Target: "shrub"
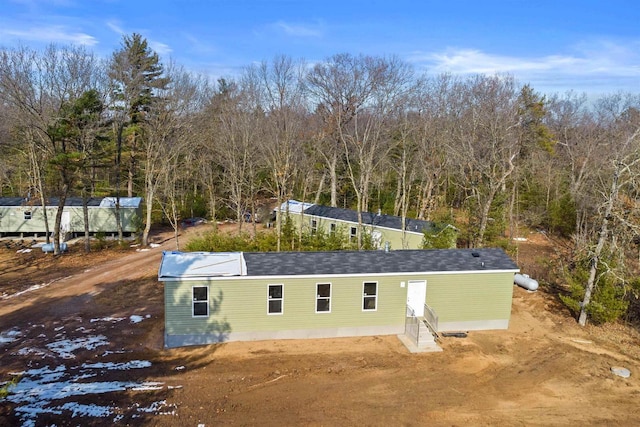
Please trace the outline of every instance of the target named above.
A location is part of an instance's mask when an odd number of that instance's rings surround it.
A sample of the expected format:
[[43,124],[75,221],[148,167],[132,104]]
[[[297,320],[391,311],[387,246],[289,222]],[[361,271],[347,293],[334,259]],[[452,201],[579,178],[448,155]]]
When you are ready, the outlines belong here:
[[425,230],[422,245],[422,249],[446,249],[455,248],[458,236],[458,230],[454,227],[447,224],[438,224],[434,230]]
[[[596,273],[597,281],[590,302],[585,309],[591,321],[596,324],[600,324],[615,321],[624,316],[627,311],[629,306],[629,302],[626,298],[625,285],[617,280],[611,275],[604,271],[599,271]],[[585,289],[589,275],[589,268],[583,264],[576,267],[572,272],[565,275],[569,288],[569,294],[559,296],[562,302],[573,312],[576,317],[580,312],[585,293]]]

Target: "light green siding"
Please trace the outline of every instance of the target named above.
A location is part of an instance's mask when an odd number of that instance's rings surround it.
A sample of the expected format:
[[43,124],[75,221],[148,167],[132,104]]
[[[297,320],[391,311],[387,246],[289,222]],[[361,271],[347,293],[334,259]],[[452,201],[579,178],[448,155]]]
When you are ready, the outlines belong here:
[[[466,329],[495,329],[506,328],[510,317],[513,282],[513,272],[495,273],[477,273],[427,274],[354,277],[335,277],[301,278],[294,276],[278,279],[258,278],[200,281],[176,281],[165,278],[165,338],[168,346],[196,344],[239,339],[267,339],[288,337],[365,335],[403,333],[406,311],[407,283],[412,280],[427,280],[426,303],[435,310],[441,325],[464,325]],[[192,313],[192,286],[209,286],[210,315],[205,318],[193,318]],[[268,284],[280,284],[284,285],[282,314],[267,314]],[[331,312],[316,313],[316,283],[331,283]],[[363,282],[378,282],[377,311],[363,311]]]
[[427,280],[426,303],[434,309],[439,319],[439,323],[452,323],[500,320],[508,320],[510,317],[513,287],[513,273],[479,273],[475,274],[437,275],[430,275]]
[[[402,231],[388,228],[376,227],[365,224],[363,224],[363,229],[367,234],[379,233],[378,247],[381,249],[385,247],[385,242],[389,242],[391,249],[421,249],[423,241],[423,232],[404,232],[404,236]],[[309,232],[311,229],[311,221],[315,219],[318,229],[323,231],[325,234],[329,234],[331,229],[331,224],[335,224],[337,229],[348,238],[351,227],[355,227],[359,224],[330,218],[318,217],[313,215],[293,213],[288,213],[294,225],[299,229],[302,223],[302,230]]]
[[[36,234],[45,232],[44,210],[40,207],[2,207],[0,211],[0,233],[31,233]],[[106,207],[89,207],[88,211],[90,232],[117,232],[115,213],[115,209]],[[125,232],[138,232],[140,213],[139,209],[134,208],[122,207],[120,212],[123,230]],[[63,211],[69,215],[69,222],[67,231],[74,233],[84,233],[84,223],[82,207],[72,206],[66,206]],[[53,230],[57,208],[46,207],[49,231]],[[31,212],[31,219],[25,218],[25,212]]]
[[[316,279],[291,277],[284,280],[255,279],[201,282],[165,282],[165,313],[167,334],[189,334],[197,331],[209,333],[217,330],[223,332],[243,332],[352,327],[369,327],[394,325],[402,327],[404,323],[406,300],[406,289],[400,286],[401,279],[395,278],[358,277],[354,278],[320,278]],[[210,318],[193,318],[191,314],[191,288],[200,285],[208,285],[210,292]],[[267,288],[269,284],[284,284],[283,314],[267,314]],[[316,313],[316,283],[331,283],[331,312]],[[378,281],[377,309],[373,311],[362,311],[364,281]]]

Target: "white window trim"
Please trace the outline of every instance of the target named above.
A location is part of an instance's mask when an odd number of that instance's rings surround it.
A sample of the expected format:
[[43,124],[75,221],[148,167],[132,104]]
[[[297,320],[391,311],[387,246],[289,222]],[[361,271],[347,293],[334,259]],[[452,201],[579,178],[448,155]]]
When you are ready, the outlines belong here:
[[[332,307],[332,283],[328,282],[319,282],[317,283],[316,284],[316,288],[315,309],[315,313],[320,314],[322,314],[331,313]],[[329,285],[329,297],[320,297],[318,294],[318,286],[320,285]],[[325,311],[318,311],[318,301],[321,299],[328,299],[329,301],[329,310]]]
[[32,211],[24,211],[23,219],[26,220],[31,220],[33,216],[33,215]]
[[[379,282],[377,281],[365,281],[367,282],[363,282],[361,308],[363,312],[373,312],[377,311],[378,306],[379,286]],[[376,287],[376,292],[375,296],[367,295],[365,295],[365,284],[369,284],[367,283],[375,283]],[[373,296],[375,303],[375,308],[373,309],[365,309],[365,298],[372,298]]]
[[[271,316],[282,315],[283,315],[284,311],[284,284],[268,284],[267,287],[267,302],[266,300],[267,308],[267,315]],[[271,299],[269,295],[269,288],[272,286],[281,286],[282,290],[282,294],[281,298],[275,298]],[[272,313],[269,310],[269,302],[273,300],[280,300],[281,302],[281,308],[280,312],[276,312]]]
[[330,234],[334,234],[337,230],[337,226],[336,223],[332,223],[330,224],[330,228],[329,232]]
[[310,219],[310,226],[311,234],[313,234],[317,233],[318,226],[318,222],[317,219],[312,219],[314,218]]
[[[210,300],[209,286],[203,285],[194,285],[196,286],[192,286],[191,290],[192,300],[192,317],[195,318],[204,318],[209,317],[210,313],[210,303],[209,298]],[[194,295],[194,289],[197,288],[206,288],[207,293],[207,297],[206,301],[202,300],[195,300]],[[196,315],[195,312],[195,304],[198,303],[204,303],[202,302],[206,302],[207,311],[207,315]]]

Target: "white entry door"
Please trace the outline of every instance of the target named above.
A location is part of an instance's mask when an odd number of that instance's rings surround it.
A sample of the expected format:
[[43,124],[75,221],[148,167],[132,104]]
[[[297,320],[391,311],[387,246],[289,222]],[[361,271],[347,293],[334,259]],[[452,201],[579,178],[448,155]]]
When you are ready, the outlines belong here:
[[426,296],[426,289],[427,281],[408,281],[407,298],[407,305],[413,309],[416,316],[424,316],[424,307]]
[[61,221],[60,230],[62,234],[67,233],[70,231],[71,227],[71,221],[70,212],[66,211],[63,210]]

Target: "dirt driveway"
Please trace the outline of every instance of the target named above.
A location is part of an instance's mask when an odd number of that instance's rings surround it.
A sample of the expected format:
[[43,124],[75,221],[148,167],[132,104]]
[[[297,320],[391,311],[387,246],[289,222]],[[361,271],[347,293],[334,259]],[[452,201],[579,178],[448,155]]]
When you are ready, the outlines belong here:
[[[0,401],[0,425],[205,425],[459,425],[640,425],[637,407],[640,396],[640,335],[634,330],[620,325],[580,328],[550,293],[543,290],[533,294],[515,287],[511,325],[507,331],[471,332],[467,338],[442,338],[442,353],[410,354],[395,336],[340,339],[245,342],[167,350],[162,348],[163,294],[156,277],[161,249],[173,249],[173,243],[158,236],[161,246],[142,253],[134,250],[100,253],[85,257],[72,253],[56,261],[8,250],[0,252],[0,381],[15,380],[11,395]],[[518,254],[526,263],[547,250],[543,239],[531,239]],[[611,367],[627,367],[632,375],[626,379],[612,374]]]

